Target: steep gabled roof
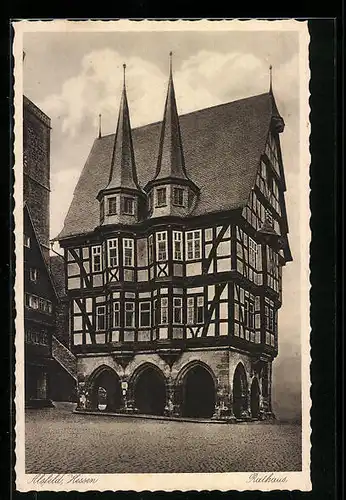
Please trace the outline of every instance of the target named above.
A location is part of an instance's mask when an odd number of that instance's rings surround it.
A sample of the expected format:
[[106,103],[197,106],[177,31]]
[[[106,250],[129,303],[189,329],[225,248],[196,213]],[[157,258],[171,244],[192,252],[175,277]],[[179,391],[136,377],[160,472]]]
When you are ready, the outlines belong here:
[[[273,112],[273,103],[272,94],[267,93],[204,109],[180,116],[181,139],[184,151],[186,174],[200,189],[200,197],[192,215],[197,215],[240,208],[246,205],[250,192],[254,185],[260,158],[263,153]],[[114,138],[113,134],[95,140],[74,192],[73,199],[65,220],[64,226],[58,238],[91,232],[99,225],[99,205],[96,197],[99,191],[106,185],[111,163]],[[160,139],[161,122],[156,122],[133,130],[133,140],[139,184],[143,187],[154,177],[156,171],[158,146]]]
[[58,297],[60,298],[66,296],[65,287],[65,265],[64,258],[59,255],[50,256],[50,269],[52,277],[54,282]]
[[40,257],[42,261],[42,266],[45,270],[49,282],[56,298],[58,297],[57,290],[51,273],[49,268],[48,268],[46,259],[45,259],[43,254],[41,245],[39,241],[37,232],[35,228],[28,204],[24,201],[23,209],[24,213],[24,230],[26,229],[25,226],[28,222],[31,227],[31,230],[35,240],[35,244],[37,247]]
[[105,183],[105,189],[124,188],[139,190],[133,146],[128,103],[125,82],[125,64],[124,66],[124,81],[118,119],[116,132],[115,136],[110,169],[109,181],[107,187]]
[[177,179],[187,179],[184,161],[184,157],[181,136],[174,86],[172,71],[172,62],[171,62],[166,100],[163,119],[161,128],[161,132],[158,155],[157,167],[155,176],[155,180],[170,178]]

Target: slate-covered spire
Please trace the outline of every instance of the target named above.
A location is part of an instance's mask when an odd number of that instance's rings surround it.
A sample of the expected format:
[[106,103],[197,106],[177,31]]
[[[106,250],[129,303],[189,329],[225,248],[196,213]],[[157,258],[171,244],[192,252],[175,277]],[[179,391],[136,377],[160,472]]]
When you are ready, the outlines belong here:
[[176,102],[172,71],[172,52],[170,52],[170,63],[169,78],[167,94],[162,125],[156,174],[154,180],[170,178],[179,179],[188,179],[185,168],[179,121]]
[[114,144],[109,181],[106,189],[123,188],[140,190],[138,183],[134,154],[130,121],[129,110],[126,91],[125,73],[126,67],[124,63],[123,68],[124,72],[122,96],[120,104],[118,121]]
[[279,112],[276,103],[273,92],[272,76],[272,72],[273,68],[271,64],[269,67],[270,80],[269,93],[271,97],[272,109],[272,124],[273,128],[276,133],[282,133],[284,129],[285,125],[284,121]]

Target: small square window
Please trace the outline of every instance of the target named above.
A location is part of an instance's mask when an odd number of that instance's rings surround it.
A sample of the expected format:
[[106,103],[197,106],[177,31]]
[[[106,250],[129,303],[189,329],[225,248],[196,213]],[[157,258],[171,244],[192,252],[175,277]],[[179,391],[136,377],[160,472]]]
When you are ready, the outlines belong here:
[[157,190],[157,206],[165,206],[167,205],[166,194],[166,188],[160,188],[158,189]]
[[174,188],[173,191],[173,204],[179,206],[184,206],[184,190],[180,188]]
[[110,197],[112,198],[108,198],[108,215],[113,215],[117,214],[116,201],[116,197]]
[[30,273],[30,281],[36,282],[38,280],[39,274],[38,269],[34,268],[30,268],[29,275]]
[[133,198],[125,197],[123,200],[123,213],[129,215],[133,215],[134,213],[134,200]]

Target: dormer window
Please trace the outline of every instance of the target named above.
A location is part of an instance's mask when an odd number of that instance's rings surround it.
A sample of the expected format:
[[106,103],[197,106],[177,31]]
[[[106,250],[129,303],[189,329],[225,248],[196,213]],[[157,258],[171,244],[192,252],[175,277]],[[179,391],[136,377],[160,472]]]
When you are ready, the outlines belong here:
[[108,215],[116,215],[117,213],[116,201],[116,197],[111,197],[109,198],[108,199]]
[[173,190],[173,204],[177,206],[184,206],[184,190],[181,188],[176,188],[176,186]]
[[31,241],[30,236],[24,234],[24,246],[28,248],[32,247],[31,246]]
[[134,199],[129,197],[124,197],[123,200],[123,213],[129,215],[133,215],[134,213]]
[[34,268],[30,268],[29,272],[30,276],[30,281],[36,282],[38,279],[39,274],[38,269]]
[[158,188],[157,191],[157,206],[160,207],[165,206],[167,205],[166,188]]

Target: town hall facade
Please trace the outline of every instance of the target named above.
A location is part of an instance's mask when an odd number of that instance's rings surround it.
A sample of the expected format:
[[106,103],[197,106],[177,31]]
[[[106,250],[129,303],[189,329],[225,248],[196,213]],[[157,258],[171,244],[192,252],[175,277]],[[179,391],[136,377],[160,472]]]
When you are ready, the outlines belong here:
[[64,251],[66,289],[69,311],[70,348],[77,359],[78,411],[102,410],[106,412],[152,414],[176,417],[208,418],[234,420],[271,418],[272,364],[278,352],[278,312],[282,303],[282,267],[292,259],[287,236],[288,229],[284,195],[286,189],[279,137],[284,129],[284,122],[276,106],[271,83],[269,92],[178,116],[171,66],[163,121],[131,130],[129,108],[124,80],[116,134],[98,137],[95,141],[76,187],[63,229],[57,238]]

